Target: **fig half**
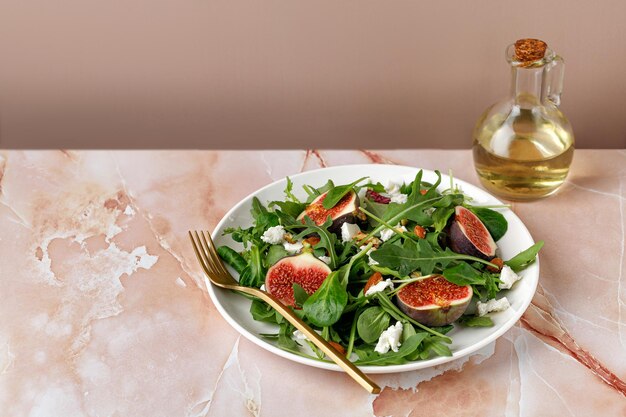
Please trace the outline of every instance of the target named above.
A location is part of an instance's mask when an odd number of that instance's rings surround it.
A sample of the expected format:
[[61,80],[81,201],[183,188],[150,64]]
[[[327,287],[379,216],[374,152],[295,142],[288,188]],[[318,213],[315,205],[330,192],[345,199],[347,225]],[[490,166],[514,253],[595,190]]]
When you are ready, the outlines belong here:
[[411,283],[402,288],[397,294],[396,303],[403,312],[418,322],[431,327],[448,325],[458,319],[466,310],[472,298],[473,292],[471,286],[459,286],[450,282],[440,275],[432,275]]
[[455,216],[450,228],[450,246],[454,252],[477,257],[486,260],[494,259],[497,246],[488,230],[478,217],[468,209],[458,205],[455,209]]
[[266,275],[265,285],[266,291],[280,299],[283,304],[291,306],[295,306],[295,300],[293,290],[293,283],[297,283],[310,295],[314,293],[321,285],[330,273],[331,269],[322,261],[313,256],[310,252],[304,252],[298,255],[285,257],[280,260],[269,269]]
[[329,215],[334,223],[327,229],[332,233],[339,234],[343,223],[356,223],[358,219],[359,198],[355,192],[352,190],[344,196],[336,205],[329,209],[323,208],[323,202],[328,192],[322,194],[312,201],[298,217],[297,220],[304,224],[306,215],[318,225],[324,224]]

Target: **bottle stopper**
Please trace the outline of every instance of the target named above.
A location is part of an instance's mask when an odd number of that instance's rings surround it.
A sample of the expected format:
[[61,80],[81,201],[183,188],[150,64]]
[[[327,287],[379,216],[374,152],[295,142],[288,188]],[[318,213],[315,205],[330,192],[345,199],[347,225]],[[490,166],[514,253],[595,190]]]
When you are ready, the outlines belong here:
[[515,42],[515,57],[517,61],[524,63],[528,63],[536,61],[541,59],[544,57],[547,47],[546,43],[538,39],[520,39]]

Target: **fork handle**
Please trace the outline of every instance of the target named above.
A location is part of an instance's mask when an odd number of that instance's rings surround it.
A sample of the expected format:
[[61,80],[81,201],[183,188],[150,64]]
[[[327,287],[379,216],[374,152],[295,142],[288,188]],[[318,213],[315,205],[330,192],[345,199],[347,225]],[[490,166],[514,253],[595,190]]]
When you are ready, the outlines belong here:
[[370,393],[375,394],[380,393],[380,387],[366,376],[362,371],[347,358],[341,354],[316,332],[299,318],[292,309],[286,306],[271,295],[263,291],[254,288],[246,287],[237,287],[237,290],[256,296],[269,304],[308,338],[312,342],[327,355],[349,375]]

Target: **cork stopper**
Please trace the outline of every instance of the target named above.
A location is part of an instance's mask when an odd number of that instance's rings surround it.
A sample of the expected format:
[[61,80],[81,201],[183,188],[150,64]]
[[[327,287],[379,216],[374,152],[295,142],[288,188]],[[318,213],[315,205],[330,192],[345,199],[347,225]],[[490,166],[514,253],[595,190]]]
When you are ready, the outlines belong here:
[[541,40],[535,39],[521,39],[516,41],[514,45],[515,49],[515,56],[516,60],[522,63],[529,63],[540,60],[544,57],[547,48],[547,44]]

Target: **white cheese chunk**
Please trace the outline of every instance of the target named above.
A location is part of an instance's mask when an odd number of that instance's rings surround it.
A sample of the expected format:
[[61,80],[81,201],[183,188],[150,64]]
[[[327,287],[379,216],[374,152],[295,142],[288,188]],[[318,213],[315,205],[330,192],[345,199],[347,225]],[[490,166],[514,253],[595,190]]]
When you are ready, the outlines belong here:
[[341,232],[342,242],[346,243],[349,242],[361,231],[358,225],[350,223],[343,223],[341,227]]
[[510,303],[506,297],[499,299],[491,299],[484,303],[479,301],[477,304],[477,316],[483,316],[491,312],[497,312],[504,311],[510,307]]
[[[367,252],[368,258],[368,263],[370,266],[373,265],[378,265],[379,263],[371,258],[370,254],[375,250],[372,246]],[[359,247],[359,251],[361,251],[366,248],[367,245],[362,245],[364,246]]]
[[381,334],[374,350],[381,354],[387,353],[390,349],[396,353],[401,344],[400,341],[402,335],[403,329],[402,323],[398,321],[395,325],[392,325]]
[[[394,231],[388,228],[384,228],[380,233],[380,238],[383,242],[388,240],[392,238],[395,233]],[[394,229],[397,231],[405,232],[407,231],[406,227],[402,226],[399,223]]]
[[521,277],[516,274],[508,265],[504,265],[501,271],[499,278],[501,282],[498,287],[501,289],[510,289],[514,283],[520,279]]
[[284,242],[283,245],[286,251],[290,254],[294,254],[298,252],[303,248],[303,244],[302,242],[298,242],[294,243]]
[[390,194],[389,196],[391,200],[390,202],[393,203],[403,204],[407,202],[408,197],[406,194],[398,193],[393,193],[395,194]]
[[261,238],[261,240],[267,243],[272,244],[282,244],[284,241],[285,229],[279,225],[280,226],[269,227],[264,233]]
[[385,280],[382,280],[376,284],[371,286],[365,294],[365,296],[368,296],[378,292],[384,291],[386,288],[390,288],[392,291],[394,288],[394,286],[390,278]]
[[331,258],[327,256],[320,256],[317,258],[327,264],[330,264],[331,260]]
[[301,331],[296,329],[293,333],[294,340],[303,341],[309,339]]

